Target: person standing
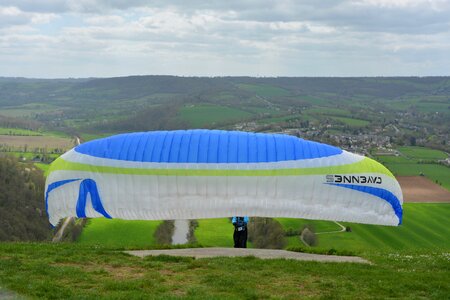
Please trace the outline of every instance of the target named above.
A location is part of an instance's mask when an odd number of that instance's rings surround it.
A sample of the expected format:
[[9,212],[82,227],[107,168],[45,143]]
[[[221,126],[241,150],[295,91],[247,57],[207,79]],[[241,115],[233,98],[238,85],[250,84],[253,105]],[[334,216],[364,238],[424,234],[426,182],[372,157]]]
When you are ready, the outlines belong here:
[[241,217],[239,216],[236,216],[232,217],[232,223],[234,226],[234,232],[233,236],[234,242],[234,248],[245,248],[247,247],[246,242],[247,244],[247,225],[249,221],[249,220],[248,216]]

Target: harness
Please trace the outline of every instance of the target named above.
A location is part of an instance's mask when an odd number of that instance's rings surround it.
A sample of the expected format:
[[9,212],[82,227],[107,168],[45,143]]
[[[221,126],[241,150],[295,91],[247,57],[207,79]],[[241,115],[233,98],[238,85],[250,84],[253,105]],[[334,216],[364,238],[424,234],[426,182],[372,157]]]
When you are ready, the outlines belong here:
[[236,217],[235,230],[238,231],[242,231],[246,229],[246,223],[244,221],[244,217]]

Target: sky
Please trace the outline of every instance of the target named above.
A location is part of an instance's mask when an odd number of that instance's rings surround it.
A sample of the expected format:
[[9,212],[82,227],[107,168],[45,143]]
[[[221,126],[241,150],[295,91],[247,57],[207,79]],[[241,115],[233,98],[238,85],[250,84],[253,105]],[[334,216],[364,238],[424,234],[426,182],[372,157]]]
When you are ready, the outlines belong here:
[[93,77],[109,77],[135,75],[232,76],[450,76],[450,0],[274,0],[178,0],[174,1],[114,0],[0,0],[0,76],[44,78]]

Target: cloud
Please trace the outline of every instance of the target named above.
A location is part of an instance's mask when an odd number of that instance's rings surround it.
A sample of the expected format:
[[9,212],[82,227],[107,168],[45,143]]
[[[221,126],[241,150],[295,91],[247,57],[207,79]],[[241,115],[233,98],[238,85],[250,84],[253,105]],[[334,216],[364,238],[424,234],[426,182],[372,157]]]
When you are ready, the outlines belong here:
[[[151,1],[100,0],[60,1],[2,0],[0,6],[0,62],[8,72],[0,75],[17,75],[24,69],[14,68],[15,62],[26,61],[41,71],[54,72],[54,76],[106,76],[129,74],[236,75],[396,75],[448,74],[450,59],[445,53],[450,53],[450,2],[441,0],[380,0],[278,1],[270,0],[234,1]],[[44,67],[51,64],[52,68]]]

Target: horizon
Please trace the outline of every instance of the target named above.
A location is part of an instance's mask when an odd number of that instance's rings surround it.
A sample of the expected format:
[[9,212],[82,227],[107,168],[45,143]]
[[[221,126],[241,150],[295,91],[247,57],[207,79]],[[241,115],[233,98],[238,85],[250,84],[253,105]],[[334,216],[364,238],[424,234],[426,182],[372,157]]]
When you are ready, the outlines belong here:
[[91,76],[87,77],[34,77],[12,76],[4,76],[0,75],[0,79],[14,79],[37,80],[73,80],[106,79],[122,78],[139,77],[169,77],[209,79],[222,78],[241,78],[264,79],[287,78],[324,79],[343,79],[372,78],[374,79],[379,78],[441,78],[450,77],[450,75],[425,75],[421,76],[417,75],[403,75],[395,76],[397,75],[383,76],[384,75],[376,76],[377,75],[371,76],[281,76],[257,76],[235,75],[225,75],[223,76],[219,75],[215,76],[189,75],[174,75],[152,74],[143,74],[141,75],[124,75],[120,76],[100,77],[95,77]]

